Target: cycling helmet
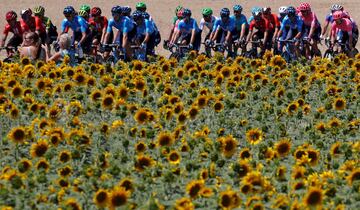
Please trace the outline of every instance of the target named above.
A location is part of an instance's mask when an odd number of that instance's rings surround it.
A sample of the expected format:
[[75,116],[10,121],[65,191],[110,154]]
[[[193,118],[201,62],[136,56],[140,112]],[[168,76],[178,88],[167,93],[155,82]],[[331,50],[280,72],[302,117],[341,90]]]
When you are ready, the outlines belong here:
[[130,15],[132,10],[130,6],[125,6],[123,7],[122,8],[122,13],[128,15],[129,13]]
[[230,10],[227,8],[222,8],[220,12],[220,16],[223,18],[224,17],[229,17],[230,15]]
[[45,12],[45,8],[42,6],[38,6],[34,8],[34,14],[37,15],[44,16]]
[[183,12],[183,16],[186,17],[190,17],[191,15],[192,14],[190,9],[184,9]]
[[180,5],[176,7],[175,11],[175,15],[178,15],[178,12],[184,8]]
[[266,14],[271,14],[271,7],[269,6],[263,8],[263,13]]
[[29,8],[21,11],[21,15],[22,17],[27,16],[31,16],[32,14],[32,10]]
[[115,6],[111,9],[111,13],[114,14],[121,14],[122,12],[122,7],[120,6]]
[[73,14],[75,13],[75,9],[71,6],[68,6],[64,8],[63,13],[64,15],[68,15]]
[[85,11],[89,14],[91,9],[89,5],[84,4],[84,6],[83,4],[80,8],[80,11]]
[[311,7],[309,3],[301,3],[299,7],[299,10],[302,11],[310,11],[311,9]]
[[254,7],[252,10],[252,14],[254,17],[258,17],[262,15],[262,8],[258,7]]
[[149,13],[145,12],[142,12],[142,14],[143,18],[149,20],[150,18],[150,17]]
[[233,8],[234,11],[242,12],[243,9],[241,5],[234,5]]
[[179,18],[183,18],[184,17],[183,13],[184,9],[180,9],[177,13],[177,17]]
[[145,3],[144,2],[140,2],[136,4],[136,9],[139,10],[146,10],[146,8],[147,8]]
[[17,18],[17,15],[15,11],[10,11],[6,13],[6,20],[8,21],[13,20]]
[[88,15],[87,11],[83,10],[80,10],[78,14],[80,16],[84,18],[85,18],[89,17],[89,13]]
[[296,10],[293,6],[289,6],[286,11],[286,12],[288,16],[292,16],[296,15]]
[[102,12],[100,8],[98,7],[93,7],[90,12],[91,15],[94,16],[100,16]]
[[333,16],[333,20],[337,20],[343,18],[344,13],[341,11],[335,11],[332,16]]
[[210,8],[204,8],[202,11],[202,15],[205,16],[211,16],[213,14],[213,10]]
[[279,13],[280,15],[285,14],[286,14],[287,6],[283,6],[279,8]]
[[338,4],[333,4],[330,8],[330,9],[332,12],[339,11],[343,11],[343,6],[342,6]]
[[143,15],[141,11],[137,10],[132,14],[133,21],[134,20],[135,21],[139,20],[143,18]]

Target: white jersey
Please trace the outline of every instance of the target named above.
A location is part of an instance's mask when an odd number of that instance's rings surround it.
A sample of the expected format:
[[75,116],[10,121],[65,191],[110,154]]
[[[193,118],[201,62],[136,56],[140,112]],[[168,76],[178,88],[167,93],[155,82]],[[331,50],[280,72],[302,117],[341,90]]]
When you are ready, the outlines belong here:
[[211,20],[210,22],[206,22],[203,17],[202,20],[201,18],[200,24],[199,26],[200,30],[204,30],[203,29],[205,25],[211,32],[213,27],[213,26],[216,20],[217,19],[219,19],[215,16],[213,16],[212,15]]

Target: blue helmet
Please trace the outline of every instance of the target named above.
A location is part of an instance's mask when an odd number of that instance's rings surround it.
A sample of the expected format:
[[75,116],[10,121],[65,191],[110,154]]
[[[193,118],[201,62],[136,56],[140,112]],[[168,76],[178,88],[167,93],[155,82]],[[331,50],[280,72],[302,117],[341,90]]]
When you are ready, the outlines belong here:
[[220,16],[223,17],[229,17],[230,15],[230,10],[227,8],[222,8],[220,12]]
[[132,10],[130,6],[125,6],[123,7],[122,8],[122,13],[125,14],[130,14]]
[[149,13],[146,12],[142,12],[142,16],[145,17],[143,18],[149,20],[150,18],[150,17]]
[[234,11],[237,11],[242,12],[243,9],[241,5],[234,5],[233,8]]
[[65,15],[75,14],[75,10],[72,6],[68,6],[64,8],[63,13]]
[[135,21],[140,19],[143,18],[143,15],[141,11],[137,10],[132,14],[132,17]]
[[296,15],[296,10],[293,6],[289,6],[286,10],[286,14],[290,16],[292,16]]
[[111,13],[116,14],[121,14],[122,12],[122,7],[117,5],[118,6],[115,6],[111,9]]
[[262,13],[262,8],[258,7],[253,7],[252,10],[252,15],[255,17],[257,17],[261,15]]
[[190,17],[192,14],[190,9],[184,9],[183,12],[183,16],[185,16],[186,18],[186,16]]

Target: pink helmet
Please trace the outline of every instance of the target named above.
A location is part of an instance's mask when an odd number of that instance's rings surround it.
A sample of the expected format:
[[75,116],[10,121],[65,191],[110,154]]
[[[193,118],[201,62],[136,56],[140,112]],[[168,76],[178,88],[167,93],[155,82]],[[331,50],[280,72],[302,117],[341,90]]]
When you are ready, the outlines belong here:
[[302,11],[310,11],[311,9],[311,7],[309,3],[301,3],[299,7],[299,10]]
[[332,14],[334,20],[336,20],[340,19],[344,17],[344,13],[341,11],[337,11]]

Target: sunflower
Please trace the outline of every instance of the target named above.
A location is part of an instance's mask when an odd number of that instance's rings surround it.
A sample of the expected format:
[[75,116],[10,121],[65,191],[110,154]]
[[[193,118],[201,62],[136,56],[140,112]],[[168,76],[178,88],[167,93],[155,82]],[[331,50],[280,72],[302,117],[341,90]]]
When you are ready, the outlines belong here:
[[322,204],[323,198],[323,193],[322,189],[320,189],[315,187],[311,187],[307,192],[307,193],[304,198],[304,204],[307,206],[317,206]]
[[39,160],[36,165],[37,170],[43,170],[48,171],[50,167],[50,166],[47,160],[46,160],[42,158],[42,159]]
[[72,168],[69,166],[65,166],[65,167],[58,169],[58,172],[59,176],[64,177],[69,176],[72,172]]
[[148,119],[148,113],[146,109],[140,109],[138,110],[137,111],[135,115],[134,118],[139,124],[144,124]]
[[18,169],[20,173],[25,173],[30,170],[30,169],[32,166],[32,162],[30,160],[26,159],[22,159],[19,163],[18,165]]
[[191,119],[195,119],[197,115],[199,112],[199,110],[197,106],[193,106],[189,109],[188,114]]
[[146,149],[146,144],[143,142],[138,142],[135,146],[135,150],[137,153],[141,153],[145,151]]
[[91,92],[90,97],[92,101],[98,101],[102,96],[102,92],[99,90],[95,90]]
[[104,109],[108,109],[111,110],[113,106],[114,102],[114,99],[112,95],[108,95],[104,97],[103,96],[102,102],[102,106]]
[[62,151],[61,151],[58,156],[59,161],[64,163],[70,161],[71,159],[71,152],[66,150]]
[[289,139],[283,139],[281,140],[275,144],[275,150],[280,157],[284,157],[287,156],[290,151],[291,147],[291,143]]
[[213,106],[216,113],[217,112],[221,112],[223,110],[224,106],[221,102],[222,101],[216,101]]
[[252,156],[249,148],[243,148],[240,152],[239,156],[241,160],[242,159],[250,159],[251,157]]
[[169,163],[174,164],[179,164],[181,160],[181,157],[177,151],[174,150],[172,151],[168,154],[168,158],[167,158],[169,162]]
[[246,183],[242,185],[241,184],[240,191],[240,192],[246,195],[250,193],[252,190],[252,185],[247,183]]
[[82,209],[78,203],[75,198],[70,198],[65,201],[65,206],[67,207],[66,209],[76,210],[80,210]]
[[251,144],[255,145],[259,143],[263,138],[263,134],[261,130],[257,128],[253,129],[251,129],[246,132],[246,140]]
[[23,57],[20,61],[20,63],[24,66],[31,64],[31,62],[29,58],[27,57]]
[[77,85],[82,85],[86,84],[87,80],[87,75],[83,73],[79,72],[80,73],[75,73],[72,77],[74,81],[75,81]]
[[234,165],[233,170],[236,172],[237,176],[241,178],[244,177],[252,170],[250,165],[248,161],[246,160],[240,160],[239,162]]
[[318,165],[316,164],[319,162],[320,156],[320,152],[317,150],[311,148],[306,151],[310,162],[308,163],[312,166]]
[[332,157],[337,157],[342,154],[340,147],[341,147],[341,143],[339,142],[335,142],[337,143],[332,144],[330,149],[330,153]]
[[305,177],[306,168],[302,166],[296,166],[298,167],[294,167],[292,170],[292,171],[291,175],[292,179],[301,179]]
[[298,102],[293,102],[289,104],[287,108],[287,113],[291,115],[292,114],[294,114],[297,110],[299,106]]
[[57,106],[53,106],[49,109],[48,113],[48,117],[53,120],[56,121],[59,117],[61,113],[61,109]]
[[336,98],[333,103],[333,108],[336,110],[342,110],[346,108],[346,100],[342,98]]
[[48,142],[45,140],[42,139],[37,142],[38,143],[32,144],[31,148],[30,153],[32,157],[41,157],[45,154],[49,147]]
[[23,143],[25,141],[26,137],[26,131],[24,127],[18,127],[11,129],[11,130],[8,135],[8,138],[13,141],[13,142],[17,144],[19,143]]
[[356,181],[359,181],[360,179],[360,168],[356,168],[358,169],[355,169],[348,175],[346,179],[347,179],[349,185],[354,185],[352,184]]
[[151,159],[152,158],[147,156],[141,155],[137,157],[137,161],[135,162],[135,166],[136,170],[140,171],[140,172],[153,165],[153,160]]
[[333,118],[328,122],[328,126],[331,128],[336,128],[341,126],[341,121],[335,117]]
[[61,178],[57,180],[58,185],[63,188],[68,188],[70,185],[69,181],[67,179]]
[[19,111],[20,113],[19,109],[16,108],[18,107],[13,106],[10,111],[10,117],[13,119],[17,119],[19,116]]
[[324,133],[326,130],[326,124],[325,123],[321,121],[322,122],[317,123],[315,127],[316,129],[317,130],[321,132],[322,133]]
[[226,158],[228,158],[232,157],[235,152],[236,152],[238,143],[237,140],[230,135],[229,136],[223,137],[218,140],[221,144],[221,150],[223,154]]
[[219,206],[223,209],[232,209],[238,207],[240,204],[240,198],[236,192],[231,190],[227,190],[220,193],[219,202]]
[[110,196],[108,191],[104,189],[98,189],[93,198],[93,202],[95,203],[97,207],[102,208],[106,207],[107,204]]
[[167,146],[168,147],[172,145],[174,141],[173,136],[168,132],[162,132],[158,135],[157,139],[158,145],[162,147],[165,146]]
[[119,91],[118,90],[119,95],[118,96],[123,99],[126,99],[128,97],[129,93],[129,91],[127,87],[125,86],[120,86]]
[[199,108],[202,108],[206,106],[208,101],[208,97],[205,95],[200,95],[197,100],[197,106],[198,104]]
[[20,97],[23,93],[23,88],[19,85],[15,85],[17,86],[14,86],[11,92],[11,95],[15,98],[16,98]]
[[187,114],[185,112],[181,112],[178,116],[178,118],[177,118],[179,123],[181,123],[181,124],[185,122],[187,118]]
[[119,186],[123,188],[127,191],[132,192],[135,190],[134,184],[132,180],[128,178],[124,178],[120,181]]
[[124,188],[120,187],[115,187],[111,192],[108,201],[108,205],[110,209],[115,209],[118,207],[125,205],[128,201],[129,195],[130,197],[130,192],[125,190]]
[[188,193],[191,198],[197,198],[195,197],[199,196],[200,191],[204,188],[204,180],[194,180],[190,182],[189,182],[186,187],[187,195]]
[[80,114],[82,111],[82,106],[80,102],[81,101],[76,100],[71,102],[70,103],[67,108],[67,113],[70,115],[76,116],[80,115]]
[[184,198],[179,198],[181,199],[176,200],[175,205],[175,210],[193,210],[195,209],[194,205],[191,200],[191,199],[183,197]]
[[145,89],[145,84],[146,86],[145,80],[141,79],[139,79],[139,78],[135,80],[134,85],[137,90],[142,91]]

